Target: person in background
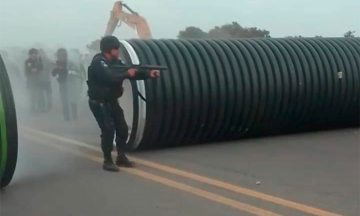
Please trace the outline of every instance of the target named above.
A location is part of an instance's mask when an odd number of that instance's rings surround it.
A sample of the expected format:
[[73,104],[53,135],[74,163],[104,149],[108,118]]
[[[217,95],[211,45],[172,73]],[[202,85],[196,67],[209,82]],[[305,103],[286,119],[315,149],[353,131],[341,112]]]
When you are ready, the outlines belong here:
[[49,57],[48,59],[48,57],[43,49],[40,49],[39,51],[43,66],[43,69],[40,75],[39,79],[40,97],[39,95],[42,104],[45,104],[45,110],[49,112],[52,108],[52,94],[51,79],[51,75],[54,63]]
[[43,67],[41,59],[39,56],[39,52],[37,49],[33,48],[29,50],[28,55],[29,53],[29,57],[25,62],[25,67],[24,72],[25,70],[26,83],[30,98],[30,104],[31,112],[36,112],[37,110],[41,112],[44,112],[44,106],[39,99],[40,92],[39,83],[39,78],[41,73],[43,69]]
[[[82,60],[82,56],[79,50],[77,49],[71,49],[69,52],[69,60],[71,60],[75,64],[78,69],[80,69],[82,79],[73,79],[77,82],[74,85],[74,91],[78,92],[81,94],[83,93],[84,87],[84,83],[86,79],[86,71]],[[78,82],[82,81],[81,82],[81,83]],[[79,99],[81,99],[80,97]]]
[[78,102],[81,96],[80,86],[83,81],[81,69],[77,67],[75,63],[68,60],[68,53],[66,49],[60,48],[57,52],[57,59],[55,69],[52,71],[52,75],[57,77],[63,109],[64,120],[68,121],[77,119],[78,115]]

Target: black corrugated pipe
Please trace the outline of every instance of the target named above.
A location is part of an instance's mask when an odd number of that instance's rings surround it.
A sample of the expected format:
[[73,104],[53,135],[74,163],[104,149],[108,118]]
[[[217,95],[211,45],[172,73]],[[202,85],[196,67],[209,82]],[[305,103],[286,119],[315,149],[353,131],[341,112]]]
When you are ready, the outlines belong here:
[[159,79],[126,83],[127,93],[120,101],[125,108],[128,122],[131,126],[131,136],[128,144],[130,149],[175,146],[185,144],[209,142],[241,138],[246,135],[261,135],[270,131],[287,129],[300,130],[310,126],[347,125],[359,125],[360,69],[360,38],[301,38],[299,39],[279,39],[169,40],[134,40],[122,41],[123,57],[128,63],[162,65],[169,67]]

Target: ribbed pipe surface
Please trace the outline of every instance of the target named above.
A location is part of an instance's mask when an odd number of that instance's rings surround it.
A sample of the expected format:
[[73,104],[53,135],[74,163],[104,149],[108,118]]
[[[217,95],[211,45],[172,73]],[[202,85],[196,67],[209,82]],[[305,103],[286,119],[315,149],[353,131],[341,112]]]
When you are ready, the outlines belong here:
[[10,81],[6,69],[4,62],[0,54],[0,187],[6,187],[11,181],[16,167],[18,150],[18,136],[16,115],[15,108],[14,100],[10,84]]
[[359,124],[360,72],[360,38],[307,38],[305,39],[270,39],[192,40],[129,40],[139,59],[141,64],[163,65],[169,68],[159,79],[145,81],[146,99],[146,121],[143,138],[138,148],[148,148],[174,146],[192,143],[199,143],[235,139],[251,134],[263,134],[275,129],[300,129],[316,125]]

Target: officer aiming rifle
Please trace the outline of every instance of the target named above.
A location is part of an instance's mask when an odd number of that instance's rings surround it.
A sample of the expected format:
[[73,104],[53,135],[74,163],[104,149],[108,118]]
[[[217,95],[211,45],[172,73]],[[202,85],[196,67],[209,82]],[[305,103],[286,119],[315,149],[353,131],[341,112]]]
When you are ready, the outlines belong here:
[[[101,130],[101,145],[104,157],[103,169],[107,171],[118,172],[120,167],[133,167],[133,163],[125,156],[125,148],[128,135],[128,127],[125,119],[123,110],[119,105],[118,100],[123,94],[123,90],[122,84],[125,79],[136,80],[145,80],[151,78],[155,78],[160,76],[160,70],[166,69],[166,67],[154,66],[136,66],[126,65],[119,58],[119,54],[120,42],[115,36],[107,36],[101,39],[100,45],[101,53],[95,55],[88,69],[88,86],[89,106]],[[111,154],[113,147],[113,141],[116,133],[116,145],[118,156],[114,164]]]

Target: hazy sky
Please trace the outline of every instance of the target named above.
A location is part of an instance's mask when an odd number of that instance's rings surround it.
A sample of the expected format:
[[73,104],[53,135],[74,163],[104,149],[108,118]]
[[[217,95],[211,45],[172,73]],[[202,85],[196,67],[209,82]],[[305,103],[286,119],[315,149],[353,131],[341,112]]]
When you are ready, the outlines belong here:
[[[127,0],[126,3],[147,19],[151,27],[154,38],[175,38],[179,31],[188,26],[197,26],[206,31],[215,26],[237,20],[242,26],[253,27],[269,30],[272,37],[281,37],[293,35],[313,36],[317,35],[330,36],[342,36],[347,30],[356,30],[356,35],[360,35],[360,0],[233,0]],[[69,48],[76,47],[82,49],[91,41],[102,36],[104,32],[114,0],[0,0],[0,46],[11,46],[15,45],[26,46],[31,46],[36,42],[40,42],[50,46],[64,46]],[[129,38],[137,36],[127,27],[123,26],[115,31],[115,35],[121,38]]]

